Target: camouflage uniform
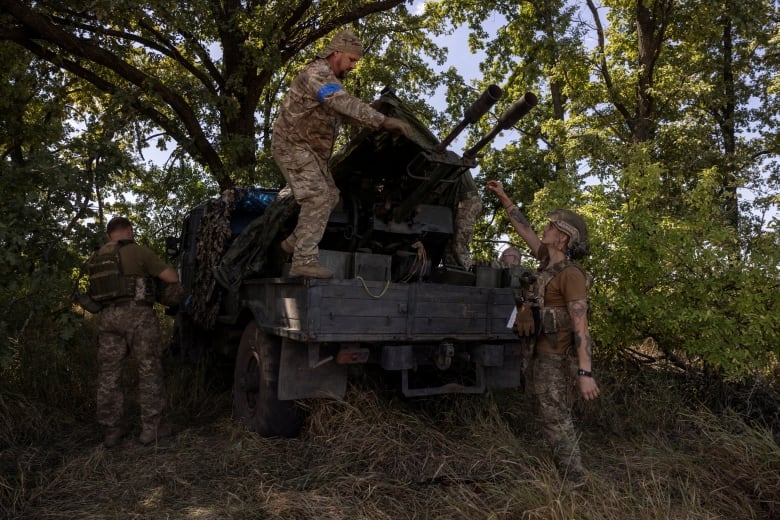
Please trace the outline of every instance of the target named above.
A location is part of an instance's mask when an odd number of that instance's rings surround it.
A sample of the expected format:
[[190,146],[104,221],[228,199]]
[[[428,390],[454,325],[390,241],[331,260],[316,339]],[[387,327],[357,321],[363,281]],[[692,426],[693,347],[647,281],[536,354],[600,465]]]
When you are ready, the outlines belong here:
[[[146,247],[132,243],[121,247],[120,252],[123,274],[136,278],[138,290],[134,296],[125,296],[112,301],[103,302],[104,306],[99,315],[99,330],[97,393],[97,421],[108,430],[120,428],[124,407],[124,392],[121,386],[121,376],[125,361],[130,353],[134,356],[138,366],[139,386],[139,401],[143,431],[157,431],[166,399],[163,379],[161,334],[158,320],[151,301],[146,297],[142,285],[153,283],[153,278],[169,267]],[[108,248],[117,246],[107,243],[98,253],[104,252]]]
[[138,363],[139,390],[139,401],[141,412],[141,421],[144,428],[156,430],[165,404],[165,393],[161,358],[162,352],[161,337],[158,319],[152,307],[139,304],[127,304],[123,306],[109,306],[103,309],[100,314],[98,360],[97,407],[97,422],[107,428],[119,427],[124,408],[124,393],[120,383],[122,370],[128,354],[132,353]]
[[[576,482],[584,479],[585,471],[581,461],[577,434],[572,418],[571,409],[576,395],[575,390],[578,361],[574,346],[573,329],[558,326],[555,333],[544,330],[545,322],[543,317],[540,331],[537,335],[533,357],[526,375],[527,385],[537,417],[541,424],[544,436],[553,451],[553,458],[561,474]],[[568,302],[587,298],[586,274],[576,265],[571,263],[546,281],[544,270],[538,275],[545,292],[543,305],[550,308],[565,309]]]
[[293,264],[316,264],[318,256],[318,245],[324,233],[328,218],[339,201],[339,193],[327,164],[332,152],[340,121],[376,130],[382,126],[385,116],[358,99],[346,93],[326,60],[320,56],[307,65],[294,80],[282,103],[278,117],[273,126],[272,154],[300,207],[300,212],[297,225],[288,242],[294,249]]
[[470,243],[474,233],[474,226],[482,210],[482,202],[473,179],[470,173],[464,172],[460,178],[459,194],[460,198],[455,212],[453,237],[445,254],[445,263],[449,265],[460,266],[467,270],[471,268],[473,263],[470,252]]
[[528,385],[537,417],[541,424],[544,438],[553,451],[553,459],[561,474],[568,474],[572,480],[578,480],[584,473],[578,443],[578,436],[572,419],[571,410],[574,398],[574,386],[577,369],[577,358],[568,354],[559,354],[535,351],[527,375]]

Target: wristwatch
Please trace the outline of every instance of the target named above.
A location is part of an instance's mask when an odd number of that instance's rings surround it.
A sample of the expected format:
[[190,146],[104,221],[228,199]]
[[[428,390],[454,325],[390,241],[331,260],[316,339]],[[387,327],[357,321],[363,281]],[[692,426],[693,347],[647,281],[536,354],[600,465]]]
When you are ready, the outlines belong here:
[[593,377],[593,372],[591,371],[587,371],[583,369],[579,368],[577,371],[577,376]]

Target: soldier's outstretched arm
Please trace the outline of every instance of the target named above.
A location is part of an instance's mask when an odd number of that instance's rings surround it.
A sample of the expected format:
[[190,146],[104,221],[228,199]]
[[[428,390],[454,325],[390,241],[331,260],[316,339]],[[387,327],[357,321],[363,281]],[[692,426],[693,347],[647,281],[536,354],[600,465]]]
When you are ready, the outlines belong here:
[[536,257],[541,245],[541,241],[531,227],[530,223],[527,219],[514,204],[505,192],[502,185],[499,181],[491,180],[486,183],[486,188],[495,194],[506,211],[512,225],[520,236],[527,244]]
[[386,117],[381,126],[386,129],[395,133],[401,134],[408,138],[410,138],[412,134],[412,127],[406,122],[402,120],[396,118],[390,117]]
[[599,396],[600,391],[592,372],[592,341],[589,333],[587,313],[588,304],[586,299],[570,301],[567,306],[572,323],[574,332],[574,343],[578,360],[578,366],[581,373],[577,377],[577,386],[581,394],[585,400],[592,400]]

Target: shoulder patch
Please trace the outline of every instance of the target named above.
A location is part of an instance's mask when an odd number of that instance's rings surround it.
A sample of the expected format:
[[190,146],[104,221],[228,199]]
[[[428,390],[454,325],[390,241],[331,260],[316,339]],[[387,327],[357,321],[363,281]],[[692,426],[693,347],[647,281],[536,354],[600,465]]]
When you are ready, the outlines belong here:
[[317,93],[317,97],[320,104],[324,104],[325,98],[330,95],[342,89],[340,85],[336,83],[330,83],[326,84],[319,89]]

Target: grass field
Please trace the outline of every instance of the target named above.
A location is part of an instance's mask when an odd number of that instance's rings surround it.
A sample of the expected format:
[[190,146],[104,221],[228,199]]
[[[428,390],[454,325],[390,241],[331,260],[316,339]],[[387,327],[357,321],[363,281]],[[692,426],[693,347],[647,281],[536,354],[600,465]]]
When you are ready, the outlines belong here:
[[[230,388],[199,370],[169,368],[170,414],[176,433],[155,446],[143,447],[130,438],[120,447],[105,450],[87,402],[66,406],[7,392],[0,394],[0,517],[14,519],[373,519],[780,519],[780,454],[777,410],[766,404],[777,395],[770,387],[737,392],[724,401],[734,404],[714,411],[701,386],[664,367],[624,368],[603,368],[599,375],[603,394],[597,402],[576,405],[584,461],[590,472],[589,486],[573,492],[556,472],[521,392],[514,390],[471,396],[445,396],[407,401],[397,393],[360,380],[350,386],[346,398],[308,402],[308,419],[299,439],[266,439],[240,429],[231,419]],[[137,423],[138,411],[131,398],[128,414]]]

